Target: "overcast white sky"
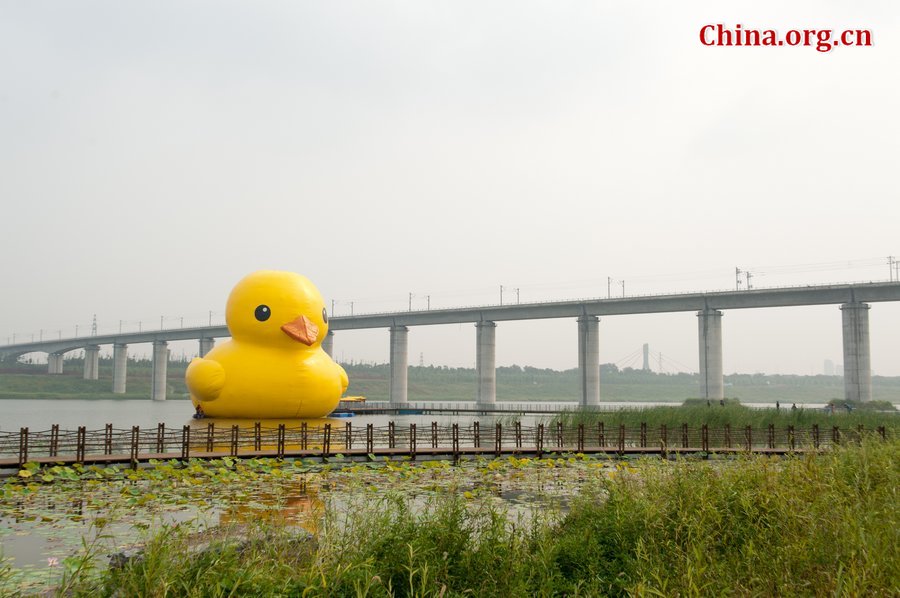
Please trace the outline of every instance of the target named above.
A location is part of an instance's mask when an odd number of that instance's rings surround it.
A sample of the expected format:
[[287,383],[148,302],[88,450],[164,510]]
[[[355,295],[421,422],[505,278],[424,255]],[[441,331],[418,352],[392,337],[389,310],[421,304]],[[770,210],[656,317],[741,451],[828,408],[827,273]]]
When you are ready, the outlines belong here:
[[[0,0],[0,273],[0,341],[83,332],[96,313],[101,332],[153,326],[206,323],[210,309],[221,322],[226,296],[237,279],[258,268],[288,269],[308,275],[342,313],[406,309],[410,291],[416,308],[491,303],[499,301],[499,285],[520,289],[521,301],[606,296],[608,276],[614,293],[636,294],[734,288],[734,267],[751,270],[754,286],[888,279],[887,255],[900,256],[898,182],[900,155],[900,6],[895,0],[869,1],[431,2],[70,1]],[[821,373],[824,359],[841,362],[840,312],[837,306],[725,312],[725,372]],[[605,318],[601,323],[601,362],[621,362],[647,341],[668,370],[697,370],[697,317],[687,314]],[[874,46],[821,53],[810,47],[722,48],[701,46],[698,31],[709,22],[763,29],[872,29]],[[500,323],[497,363],[566,368],[577,365],[575,321]],[[410,362],[471,366],[475,360],[473,325],[410,329]],[[872,304],[872,364],[876,374],[900,375],[900,304]],[[340,332],[335,343],[338,358],[387,361],[388,331]]]

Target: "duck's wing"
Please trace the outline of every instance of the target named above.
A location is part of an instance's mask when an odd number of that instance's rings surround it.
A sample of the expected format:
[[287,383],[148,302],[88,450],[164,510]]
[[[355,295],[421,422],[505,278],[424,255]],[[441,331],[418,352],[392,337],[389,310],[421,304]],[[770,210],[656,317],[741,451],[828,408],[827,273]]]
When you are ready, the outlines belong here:
[[335,364],[339,372],[341,383],[341,394],[343,394],[347,389],[349,385],[349,379],[347,374],[343,367],[335,362]]
[[201,401],[212,401],[217,399],[224,386],[226,377],[224,369],[220,363],[210,359],[194,358],[188,366],[185,376],[186,384],[192,396]]

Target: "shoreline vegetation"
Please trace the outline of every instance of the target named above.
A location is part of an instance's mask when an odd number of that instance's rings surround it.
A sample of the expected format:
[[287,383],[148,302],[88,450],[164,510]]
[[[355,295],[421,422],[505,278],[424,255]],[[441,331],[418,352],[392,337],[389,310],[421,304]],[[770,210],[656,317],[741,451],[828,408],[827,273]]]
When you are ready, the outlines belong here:
[[[564,504],[554,500],[525,517],[494,499],[490,483],[472,489],[442,487],[423,498],[404,491],[360,492],[349,502],[325,502],[306,533],[273,516],[253,517],[239,531],[226,529],[199,548],[188,525],[168,525],[147,535],[138,552],[109,566],[100,546],[102,530],[78,554],[67,558],[51,593],[68,596],[300,596],[478,596],[821,595],[890,596],[900,592],[900,563],[895,554],[900,541],[900,439],[867,436],[858,444],[842,445],[822,454],[777,458],[747,455],[722,461],[640,459],[579,471],[578,493]],[[438,473],[425,463],[384,463],[384,473],[428,489]],[[514,475],[532,476],[581,463],[576,455],[573,462],[565,459],[517,460],[510,469]],[[242,471],[240,463],[224,462],[207,472],[220,484],[244,475],[265,486],[267,473],[260,469]],[[16,596],[9,571],[0,566],[0,593]],[[480,467],[485,483],[502,470],[488,461]],[[186,485],[192,470],[172,469],[175,484]],[[4,496],[17,495],[29,482],[16,480]],[[122,494],[142,501],[126,481]],[[291,472],[275,468],[281,478]],[[152,470],[137,475],[161,476]]]
[[[63,375],[47,375],[46,365],[0,362],[0,399],[147,399],[150,394],[151,369],[149,360],[128,360],[127,394],[111,393],[112,359],[100,359],[100,380],[83,380],[83,360],[74,358],[65,361]],[[842,376],[814,376],[747,374],[725,375],[725,395],[744,403],[780,401],[783,405],[837,401],[840,407],[844,393]],[[602,364],[600,374],[602,399],[609,402],[656,401],[678,404],[698,395],[699,375],[685,373],[667,374],[628,368],[620,369],[613,364]],[[501,401],[574,401],[578,395],[578,375],[575,369],[561,371],[528,367],[510,366],[497,368],[497,399]],[[409,366],[408,379],[410,400],[469,401],[474,399],[475,369],[432,366]],[[365,396],[371,400],[389,400],[390,369],[388,364],[351,364],[343,364],[352,382],[347,393]],[[188,398],[184,377],[187,360],[172,361],[167,366],[168,399],[179,400]],[[873,376],[873,401],[900,402],[900,377]]]

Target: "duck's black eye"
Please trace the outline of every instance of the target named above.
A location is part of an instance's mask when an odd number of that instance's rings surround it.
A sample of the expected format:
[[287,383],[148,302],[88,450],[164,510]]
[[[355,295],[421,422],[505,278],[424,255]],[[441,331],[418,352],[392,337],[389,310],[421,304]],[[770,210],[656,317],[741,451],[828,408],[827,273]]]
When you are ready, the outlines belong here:
[[328,322],[328,318],[326,308],[323,307],[322,315],[323,319],[323,322],[327,324]]
[[255,310],[255,316],[257,320],[261,322],[265,321],[269,319],[271,315],[271,311],[269,307],[265,305],[259,305]]

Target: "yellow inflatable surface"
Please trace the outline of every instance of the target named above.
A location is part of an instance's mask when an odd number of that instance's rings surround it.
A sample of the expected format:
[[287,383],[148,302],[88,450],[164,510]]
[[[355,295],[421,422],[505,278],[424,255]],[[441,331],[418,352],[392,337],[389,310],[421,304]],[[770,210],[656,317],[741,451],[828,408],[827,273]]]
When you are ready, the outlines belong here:
[[327,314],[322,296],[310,280],[296,273],[277,271],[258,271],[243,278],[232,290],[226,306],[226,323],[233,338],[215,347],[203,358],[194,359],[186,370],[186,382],[193,402],[206,416],[261,419],[276,418],[321,418],[335,409],[348,384],[347,373],[320,347],[328,332]]

